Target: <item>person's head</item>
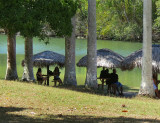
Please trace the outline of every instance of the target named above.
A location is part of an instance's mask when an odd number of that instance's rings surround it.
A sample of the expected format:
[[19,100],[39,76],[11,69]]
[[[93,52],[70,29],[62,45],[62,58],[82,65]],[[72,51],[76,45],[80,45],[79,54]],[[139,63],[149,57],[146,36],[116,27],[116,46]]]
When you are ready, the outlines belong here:
[[37,72],[41,72],[41,67],[40,69],[39,67]]
[[105,70],[105,67],[103,67],[103,70]]
[[113,73],[116,73],[116,69],[113,69]]
[[109,69],[106,69],[106,72],[109,73]]
[[55,67],[55,71],[59,71],[59,68],[57,67]]

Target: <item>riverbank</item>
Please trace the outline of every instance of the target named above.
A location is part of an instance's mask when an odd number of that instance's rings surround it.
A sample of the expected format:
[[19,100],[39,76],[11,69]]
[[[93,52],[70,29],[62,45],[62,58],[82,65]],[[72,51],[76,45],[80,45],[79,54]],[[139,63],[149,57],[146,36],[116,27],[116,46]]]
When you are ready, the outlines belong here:
[[[142,37],[136,38],[137,39],[133,38],[135,39],[130,38],[132,39],[118,38],[119,39],[113,37],[109,37],[99,36],[98,35],[97,40],[103,40],[118,41],[133,42],[141,42],[142,43],[143,42]],[[160,41],[160,33],[153,33],[152,39],[153,37],[153,43],[159,43]],[[63,38],[65,37],[61,37],[55,36],[57,35],[53,32],[48,32],[50,31],[46,32],[46,36],[52,38]],[[79,39],[87,40],[87,35],[85,35],[82,33],[83,34],[79,33],[75,35],[77,36],[76,37],[77,41]],[[6,35],[4,29],[0,28],[0,35]],[[20,36],[20,32],[19,33],[18,31],[17,36]]]
[[31,122],[29,123],[38,122],[45,122],[49,123],[58,122],[100,122],[154,122],[160,122],[160,109],[159,111],[160,105],[159,100],[150,98],[140,97],[127,98],[123,97],[112,97],[99,94],[91,91],[87,91],[82,89],[82,91],[73,88],[55,87],[50,87],[42,86],[30,83],[25,83],[10,81],[6,81],[0,80],[0,122]]

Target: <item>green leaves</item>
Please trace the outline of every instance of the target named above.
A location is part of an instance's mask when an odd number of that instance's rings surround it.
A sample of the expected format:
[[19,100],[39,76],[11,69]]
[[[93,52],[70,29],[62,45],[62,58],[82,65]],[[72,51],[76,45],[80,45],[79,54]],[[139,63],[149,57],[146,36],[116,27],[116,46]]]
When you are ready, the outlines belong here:
[[58,36],[67,35],[71,35],[72,30],[71,19],[76,12],[77,7],[77,3],[72,0],[60,0],[62,1],[56,0],[49,0],[49,4],[47,10],[48,8],[47,18],[46,22],[47,21],[51,27],[51,29],[55,31],[55,32]]
[[40,37],[45,35],[43,29],[44,28],[46,23],[50,24],[50,28],[56,32],[58,36],[69,35],[71,34],[72,30],[71,21],[71,17],[76,13],[77,5],[76,1],[72,0],[0,0],[0,26],[5,29],[8,30],[9,33],[14,34],[20,31],[22,36],[27,37],[33,37],[37,36]]
[[21,23],[21,17],[23,16],[24,12],[24,7],[22,6],[23,2],[23,0],[11,0],[13,1],[7,0],[0,0],[0,26],[5,29],[8,30],[6,31],[12,35],[16,33],[18,30],[19,32],[19,30]]

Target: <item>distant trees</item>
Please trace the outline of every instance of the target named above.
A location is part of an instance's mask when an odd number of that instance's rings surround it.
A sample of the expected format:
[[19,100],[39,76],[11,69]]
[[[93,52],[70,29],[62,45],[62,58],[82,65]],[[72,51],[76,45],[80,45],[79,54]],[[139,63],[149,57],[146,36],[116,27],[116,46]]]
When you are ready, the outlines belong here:
[[[97,16],[97,38],[100,39],[122,40],[138,41],[142,42],[143,32],[143,0],[96,0],[97,4],[97,8],[96,12]],[[81,36],[86,37],[87,33],[87,1],[85,0],[80,0],[80,6],[79,4],[80,9],[78,12],[78,18],[79,18],[77,22],[77,36]],[[153,35],[153,39],[158,41],[160,32],[159,27],[159,23],[158,19],[160,14],[159,15],[159,10],[160,4],[159,0],[152,0],[152,22],[154,26]]]

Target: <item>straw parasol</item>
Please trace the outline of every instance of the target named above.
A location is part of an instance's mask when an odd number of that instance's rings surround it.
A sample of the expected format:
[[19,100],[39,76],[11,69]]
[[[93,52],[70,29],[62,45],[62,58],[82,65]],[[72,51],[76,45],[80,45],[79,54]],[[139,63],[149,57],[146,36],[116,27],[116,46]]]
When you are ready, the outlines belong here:
[[[142,67],[142,49],[139,50],[134,52],[125,58],[122,62],[121,69],[124,70],[131,70],[135,68],[136,67]],[[160,45],[158,45],[154,44],[153,46],[152,44],[152,66],[153,70],[155,73],[159,73],[160,71]]]
[[[44,76],[47,76],[47,85],[49,85],[49,66],[52,65],[58,65],[60,67],[64,67],[65,61],[65,56],[54,52],[52,51],[45,51],[38,53],[33,56],[33,66],[36,67],[47,67],[47,75]],[[24,64],[24,59],[22,62],[23,66]]]
[[[97,50],[97,67],[101,67],[112,68],[117,68],[121,67],[120,64],[121,66],[121,62],[124,58],[124,57],[120,55],[109,49],[105,49],[107,48],[103,49]],[[87,55],[83,57],[82,57],[77,64],[78,67],[87,67]]]
[[45,51],[38,53],[33,56],[33,65],[36,67],[46,67],[52,65],[57,65],[61,67],[64,67],[65,61],[65,56],[54,52],[52,51]]

